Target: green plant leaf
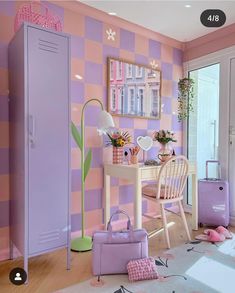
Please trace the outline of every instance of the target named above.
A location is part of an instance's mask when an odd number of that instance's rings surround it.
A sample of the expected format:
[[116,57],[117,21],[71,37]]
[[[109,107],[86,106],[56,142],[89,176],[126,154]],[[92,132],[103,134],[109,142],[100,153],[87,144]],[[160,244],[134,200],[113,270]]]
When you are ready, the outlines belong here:
[[73,137],[78,146],[81,151],[82,148],[82,140],[80,134],[75,125],[72,121],[71,123],[71,129]]
[[86,156],[84,164],[84,180],[85,180],[90,168],[92,159],[92,152],[90,148]]

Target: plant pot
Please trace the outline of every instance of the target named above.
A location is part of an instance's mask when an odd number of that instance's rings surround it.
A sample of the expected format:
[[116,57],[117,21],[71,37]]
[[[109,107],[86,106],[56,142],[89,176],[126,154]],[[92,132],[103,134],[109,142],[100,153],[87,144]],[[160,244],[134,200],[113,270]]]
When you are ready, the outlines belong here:
[[123,164],[123,147],[113,147],[113,164]]

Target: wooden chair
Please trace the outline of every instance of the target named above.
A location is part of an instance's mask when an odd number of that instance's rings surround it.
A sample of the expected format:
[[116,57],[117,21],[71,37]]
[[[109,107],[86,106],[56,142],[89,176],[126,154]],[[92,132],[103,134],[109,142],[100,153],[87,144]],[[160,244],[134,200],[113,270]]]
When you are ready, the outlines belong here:
[[160,204],[165,236],[168,248],[170,248],[170,243],[168,230],[165,210],[164,205],[166,204],[178,202],[180,212],[186,232],[188,239],[191,240],[191,239],[186,219],[182,204],[183,200],[183,191],[186,184],[188,173],[188,166],[189,166],[187,158],[181,155],[179,156],[173,157],[163,164],[160,170],[159,175],[157,179],[157,184],[150,184],[143,187],[142,192],[144,197],[150,200],[156,201]]

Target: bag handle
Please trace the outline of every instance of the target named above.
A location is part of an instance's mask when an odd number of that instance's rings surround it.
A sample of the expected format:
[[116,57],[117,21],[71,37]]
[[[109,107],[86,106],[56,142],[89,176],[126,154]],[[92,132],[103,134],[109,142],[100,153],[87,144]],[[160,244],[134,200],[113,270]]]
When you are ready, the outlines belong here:
[[131,228],[131,221],[129,216],[125,211],[121,210],[118,210],[112,214],[107,224],[107,230],[111,230],[112,232],[112,227],[111,223],[114,216],[119,214],[123,214],[124,215],[128,218],[127,225],[127,230],[130,230]]
[[[33,9],[36,9],[36,7],[41,10],[42,10],[43,7],[44,11],[45,15],[47,15],[49,11],[47,6],[44,4],[40,2],[36,2],[32,1],[29,4],[30,11],[31,15],[33,13],[39,13]],[[40,11],[41,14],[43,11]]]
[[221,179],[221,170],[220,161],[216,160],[207,160],[206,163],[206,179],[210,178],[208,176],[208,164],[210,163],[214,163],[218,164],[218,172],[219,178],[216,179]]
[[[112,232],[112,226],[110,225],[108,232],[108,243],[112,243],[115,238],[115,235],[121,235],[119,234],[124,232],[120,231]],[[130,229],[126,230],[129,232],[125,232],[128,234],[127,238],[129,242],[134,242],[134,237],[133,228],[131,225]]]

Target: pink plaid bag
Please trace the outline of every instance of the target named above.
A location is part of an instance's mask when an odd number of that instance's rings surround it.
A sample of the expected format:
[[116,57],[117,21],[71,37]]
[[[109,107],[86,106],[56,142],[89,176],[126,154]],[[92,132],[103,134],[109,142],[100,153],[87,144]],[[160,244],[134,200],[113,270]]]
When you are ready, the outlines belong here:
[[146,258],[134,260],[129,261],[127,265],[127,269],[130,282],[131,281],[137,281],[144,280],[157,279],[159,276],[158,272],[156,267],[154,258],[153,258],[149,257],[151,258]]

